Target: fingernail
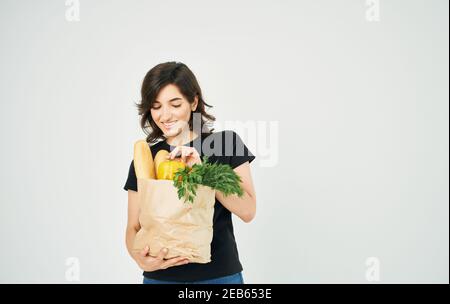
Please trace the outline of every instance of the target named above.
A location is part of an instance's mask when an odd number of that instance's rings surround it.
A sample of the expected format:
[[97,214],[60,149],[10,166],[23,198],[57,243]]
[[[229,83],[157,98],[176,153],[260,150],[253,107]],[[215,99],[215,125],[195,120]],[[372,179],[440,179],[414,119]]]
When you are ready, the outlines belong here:
[[169,250],[166,248],[164,248],[163,251],[166,252]]

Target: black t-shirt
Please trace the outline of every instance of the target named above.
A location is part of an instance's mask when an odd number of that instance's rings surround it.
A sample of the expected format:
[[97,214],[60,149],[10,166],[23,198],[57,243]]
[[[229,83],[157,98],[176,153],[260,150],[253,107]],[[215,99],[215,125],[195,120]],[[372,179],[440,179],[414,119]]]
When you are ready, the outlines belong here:
[[[211,245],[211,262],[205,264],[195,263],[189,263],[185,265],[171,267],[166,269],[143,273],[145,277],[158,280],[186,282],[190,281],[205,280],[237,273],[243,270],[240,261],[234,235],[231,212],[227,209],[216,199],[215,201],[213,221],[213,237]],[[185,145],[196,148],[202,158],[206,154],[209,158],[208,163],[212,163],[216,162],[230,165],[233,169],[247,161],[252,162],[255,158],[243,142],[238,134],[233,131],[228,130],[209,134],[204,133]],[[134,167],[134,161],[130,163],[128,178],[123,189],[137,191],[137,180]],[[153,158],[159,150],[164,149],[171,152],[175,147],[170,145],[164,140],[156,143],[150,146]]]

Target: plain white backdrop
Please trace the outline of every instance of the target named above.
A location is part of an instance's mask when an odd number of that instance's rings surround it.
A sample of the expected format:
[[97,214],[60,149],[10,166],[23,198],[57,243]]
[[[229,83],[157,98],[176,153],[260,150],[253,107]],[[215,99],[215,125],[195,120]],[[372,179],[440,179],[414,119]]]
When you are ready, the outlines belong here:
[[278,159],[271,167],[263,166],[262,162],[269,157],[248,132],[237,130],[257,158],[251,165],[258,201],[257,217],[247,225],[234,216],[235,232],[246,283],[346,283],[449,282],[449,178],[448,1],[365,0],[251,1],[79,1],[79,21],[73,20],[73,1],[0,0],[0,130],[1,134],[0,251],[0,283],[141,283],[141,271],[127,254],[124,241],[128,195],[123,189],[136,140],[144,137],[134,103],[138,101],[141,82],[146,72],[157,63],[180,60],[193,70],[219,127],[231,123],[277,122],[276,138],[267,135],[267,144]]

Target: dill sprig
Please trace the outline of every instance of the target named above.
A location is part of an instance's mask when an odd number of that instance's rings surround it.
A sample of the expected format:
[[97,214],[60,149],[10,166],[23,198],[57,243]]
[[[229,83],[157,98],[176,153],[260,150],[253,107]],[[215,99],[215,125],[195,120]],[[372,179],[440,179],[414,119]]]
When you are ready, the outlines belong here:
[[180,199],[184,198],[184,202],[188,202],[193,203],[198,185],[210,186],[211,188],[221,192],[226,196],[233,194],[237,194],[239,197],[243,197],[243,191],[240,185],[241,179],[231,167],[232,166],[226,164],[212,163],[208,162],[208,156],[204,156],[202,164],[195,164],[191,167],[187,166],[183,169],[179,169],[174,175],[174,185],[177,189],[178,196]]

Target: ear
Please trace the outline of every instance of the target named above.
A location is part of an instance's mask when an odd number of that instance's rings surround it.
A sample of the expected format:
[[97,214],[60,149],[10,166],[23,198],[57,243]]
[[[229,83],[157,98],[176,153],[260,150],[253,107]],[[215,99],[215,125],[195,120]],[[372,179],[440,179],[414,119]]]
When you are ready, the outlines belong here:
[[194,101],[191,106],[191,110],[194,111],[196,110],[198,103],[198,96],[195,96]]

